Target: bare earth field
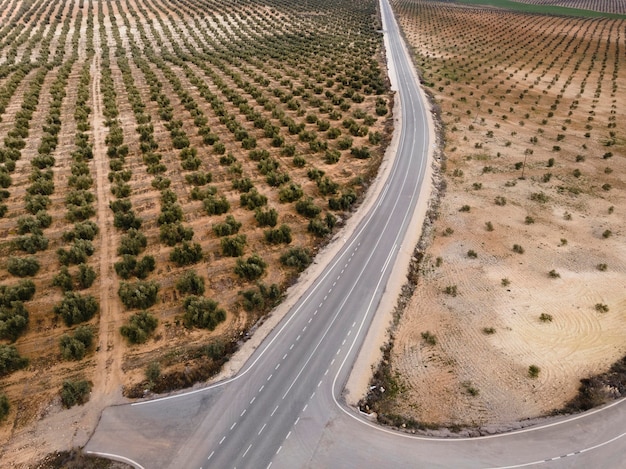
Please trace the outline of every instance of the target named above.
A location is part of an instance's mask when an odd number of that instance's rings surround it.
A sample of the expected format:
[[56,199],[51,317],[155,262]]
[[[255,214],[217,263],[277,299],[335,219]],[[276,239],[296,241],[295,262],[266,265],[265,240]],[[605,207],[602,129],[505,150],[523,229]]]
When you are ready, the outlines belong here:
[[447,162],[442,175],[446,187],[438,218],[427,235],[430,244],[425,253],[417,286],[393,334],[389,388],[376,410],[394,420],[395,415],[428,424],[451,426],[507,425],[520,420],[540,416],[560,408],[575,396],[580,379],[603,372],[626,353],[626,277],[625,208],[626,137],[622,124],[626,108],[625,21],[534,16],[436,2],[401,0],[392,2],[425,83],[441,110]]

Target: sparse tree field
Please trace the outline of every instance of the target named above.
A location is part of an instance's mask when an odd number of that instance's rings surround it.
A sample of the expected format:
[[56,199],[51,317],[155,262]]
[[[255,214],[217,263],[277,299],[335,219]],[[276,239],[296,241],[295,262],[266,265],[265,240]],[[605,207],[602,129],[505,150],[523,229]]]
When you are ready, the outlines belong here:
[[[17,441],[34,421],[51,412],[61,412],[61,391],[65,380],[91,384],[91,401],[102,407],[124,386],[127,395],[142,395],[144,388],[161,391],[203,380],[216,371],[249,328],[270,311],[319,249],[345,221],[377,170],[390,135],[392,100],[387,81],[376,1],[353,1],[73,0],[49,1],[0,0],[0,344],[3,348],[0,394],[6,403],[0,423],[0,444]],[[20,446],[3,446],[2,466],[30,457]],[[146,380],[146,368],[158,364],[159,376]],[[30,447],[42,452],[42,442],[28,438]]]
[[[626,20],[531,15],[473,6],[415,0],[397,0],[392,3],[413,52],[423,82],[440,108],[445,159],[441,177],[446,186],[415,291],[395,331],[390,367],[385,370],[388,390],[376,409],[388,423],[421,422],[455,426],[510,423],[559,409],[575,396],[580,379],[603,372],[626,354],[626,290],[625,211],[626,135],[624,128],[626,101]],[[425,333],[437,337],[434,346],[423,339]],[[468,381],[477,392],[467,392]]]

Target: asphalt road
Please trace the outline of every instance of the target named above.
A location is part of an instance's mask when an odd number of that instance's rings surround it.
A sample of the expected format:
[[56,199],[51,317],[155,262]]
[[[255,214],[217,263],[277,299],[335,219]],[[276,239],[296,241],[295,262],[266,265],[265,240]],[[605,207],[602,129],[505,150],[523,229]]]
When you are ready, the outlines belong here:
[[[402,113],[399,149],[388,179],[376,203],[318,279],[257,349],[237,376],[221,383],[183,395],[106,409],[94,434],[85,449],[146,468],[310,468],[427,467],[466,468],[507,467],[626,467],[623,456],[626,452],[622,429],[626,410],[624,405],[617,404],[609,411],[596,412],[566,423],[551,422],[550,426],[486,438],[461,440],[416,438],[377,427],[342,404],[341,394],[349,373],[386,286],[413,213],[425,172],[427,150],[430,143],[424,105],[421,101],[418,85],[387,1],[382,0],[384,26],[389,47],[388,57],[393,61]],[[599,454],[606,464],[596,465]]]

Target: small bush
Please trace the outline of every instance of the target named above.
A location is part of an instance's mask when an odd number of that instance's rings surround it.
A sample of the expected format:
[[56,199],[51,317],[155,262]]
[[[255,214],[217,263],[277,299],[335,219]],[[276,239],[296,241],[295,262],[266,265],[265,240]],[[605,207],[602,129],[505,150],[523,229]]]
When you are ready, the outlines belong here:
[[147,237],[136,229],[131,228],[121,237],[120,244],[117,251],[117,255],[138,255],[146,248],[147,244]]
[[300,214],[308,218],[314,218],[319,215],[322,209],[315,204],[312,198],[308,197],[306,199],[302,199],[298,201],[295,205],[296,211]]
[[160,378],[161,374],[161,369],[159,363],[153,360],[147,367],[145,371],[145,375],[150,387],[152,387],[156,381]]
[[477,253],[473,250],[468,250],[467,255],[470,258],[477,258]]
[[246,260],[238,259],[234,271],[239,277],[248,280],[255,280],[261,277],[265,272],[267,264],[259,255],[254,254]]
[[282,187],[279,192],[279,201],[283,203],[293,202],[301,198],[304,193],[300,185],[292,182],[287,185]]
[[240,194],[240,202],[241,206],[250,210],[253,210],[259,207],[261,207],[267,204],[267,197],[264,195],[259,193],[256,188],[252,188],[249,192]]
[[491,327],[484,327],[482,330],[483,333],[487,335],[491,335],[495,333],[496,332],[495,328]]
[[10,411],[10,404],[8,398],[5,393],[0,393],[0,422],[2,422],[8,415]]
[[421,336],[423,340],[424,340],[426,344],[433,346],[437,344],[437,341],[436,336],[429,331],[421,332]]
[[194,264],[202,260],[203,254],[201,245],[197,243],[191,243],[187,241],[183,241],[181,245],[174,248],[170,254],[170,260],[180,266]]
[[560,275],[556,270],[552,269],[548,274],[549,277],[552,278],[560,278]]
[[189,328],[194,327],[205,328],[203,329],[214,330],[217,325],[226,319],[226,311],[218,307],[218,303],[210,299],[192,295],[185,298],[183,306],[185,310],[184,319],[185,326]]
[[69,408],[73,407],[75,405],[84,405],[89,399],[92,383],[85,380],[64,380],[61,391],[61,400],[64,407]]
[[194,233],[192,227],[185,227],[179,222],[175,223],[160,225],[160,241],[168,246],[174,246],[180,242],[189,241],[193,238]]
[[278,219],[278,214],[277,209],[271,208],[266,210],[256,209],[255,212],[255,219],[260,227],[267,226],[272,227],[276,226]]
[[265,239],[268,243],[273,244],[279,244],[283,243],[287,244],[291,243],[292,239],[291,230],[289,226],[283,223],[279,228],[275,229],[266,230],[264,234]]
[[264,284],[260,283],[257,288],[239,292],[242,297],[242,305],[245,310],[249,312],[252,311],[262,311],[276,305],[281,296],[280,288],[275,283],[268,287]]
[[494,202],[495,204],[499,206],[503,206],[506,205],[506,198],[502,196],[496,196]]
[[538,377],[540,372],[540,368],[538,366],[534,365],[530,365],[528,369],[528,376],[533,379]]
[[493,231],[494,229],[494,227],[491,221],[488,221],[485,223],[485,227],[487,231]]
[[513,248],[513,251],[519,254],[523,254],[525,252],[524,248],[520,245],[518,244],[514,244],[512,250]]
[[595,306],[595,310],[598,312],[605,313],[609,311],[609,309],[608,305],[601,303],[596,303]]
[[28,365],[28,359],[20,356],[20,355],[15,346],[11,345],[0,344],[0,377],[6,376],[12,372],[23,368]]
[[153,315],[146,311],[142,311],[134,314],[130,317],[128,324],[124,325],[120,328],[120,332],[130,343],[135,344],[144,343],[154,331],[158,324],[158,320]]
[[531,193],[530,198],[531,200],[536,201],[541,203],[545,203],[549,200],[548,196],[544,193],[543,192],[539,192],[537,193]]
[[300,247],[295,247],[290,249],[286,252],[281,255],[280,260],[282,264],[288,267],[295,267],[299,271],[303,271],[310,264],[312,260],[309,252],[307,249]]
[[241,234],[234,236],[230,237],[222,238],[220,244],[221,244],[222,254],[229,257],[238,257],[243,255],[244,249],[247,243],[247,239],[245,235]]
[[607,264],[605,263],[601,263],[596,266],[599,271],[606,271],[607,269]]
[[159,286],[155,281],[137,281],[135,282],[121,282],[120,286],[118,290],[118,294],[123,304],[129,309],[144,309],[148,308],[156,303]]
[[461,212],[469,212],[471,209],[469,205],[464,205],[458,210]]
[[501,285],[505,287],[510,285],[511,282],[510,281],[508,278],[505,278],[501,279]]
[[200,276],[193,270],[190,270],[183,273],[182,275],[176,283],[176,289],[182,294],[190,294],[200,296],[204,293],[205,289],[204,278]]
[[39,261],[34,257],[10,257],[8,261],[7,270],[13,275],[20,277],[33,276],[39,271],[40,267]]
[[78,293],[70,292],[65,292],[62,300],[59,304],[54,306],[54,312],[62,318],[67,326],[69,326],[90,320],[95,315],[98,310],[98,304],[96,299],[90,295],[82,295]]
[[552,322],[553,320],[553,316],[549,314],[545,313],[541,313],[540,317],[539,315],[539,320],[542,322]]
[[450,286],[446,286],[444,290],[445,293],[451,296],[456,297],[458,293],[456,285],[448,285]]
[[65,334],[60,338],[59,343],[61,354],[64,360],[81,360],[85,355],[87,351],[91,346],[93,342],[93,329],[88,326],[79,326],[72,336]]
[[612,236],[612,231],[607,229],[602,233],[602,237],[605,239],[606,239]]
[[527,225],[535,223],[535,221],[533,217],[531,216],[526,216],[525,219],[525,224],[527,224]]

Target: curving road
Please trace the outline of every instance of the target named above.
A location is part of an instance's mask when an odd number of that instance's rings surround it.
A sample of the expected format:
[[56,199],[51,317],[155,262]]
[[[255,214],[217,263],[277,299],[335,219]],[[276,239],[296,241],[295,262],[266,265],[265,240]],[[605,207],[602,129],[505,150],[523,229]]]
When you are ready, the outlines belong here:
[[[374,205],[317,280],[255,351],[238,375],[215,385],[181,395],[106,409],[95,432],[84,450],[129,462],[140,468],[220,468],[378,467],[443,467],[466,468],[547,466],[552,467],[624,467],[625,442],[623,428],[626,406],[615,404],[610,412],[597,411],[563,423],[556,421],[547,426],[504,435],[474,439],[439,439],[416,438],[377,427],[342,405],[341,394],[388,281],[414,212],[428,162],[429,132],[425,109],[414,73],[387,0],[381,2],[389,59],[393,64],[402,113],[398,152],[385,185]],[[600,454],[605,464],[595,465]]]

